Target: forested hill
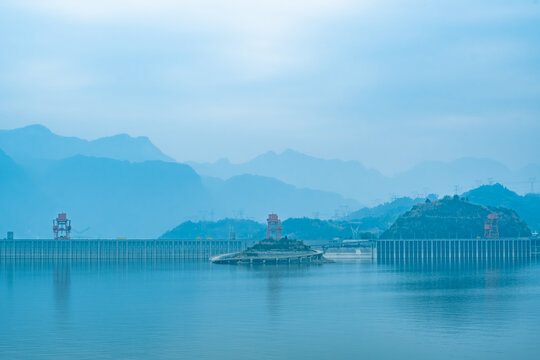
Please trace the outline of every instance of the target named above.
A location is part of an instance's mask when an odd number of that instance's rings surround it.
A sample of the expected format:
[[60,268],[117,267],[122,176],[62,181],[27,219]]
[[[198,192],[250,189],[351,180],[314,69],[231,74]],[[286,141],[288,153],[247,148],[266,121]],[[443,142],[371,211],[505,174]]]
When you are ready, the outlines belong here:
[[265,236],[266,226],[253,220],[239,219],[233,219],[227,218],[217,221],[201,221],[197,222],[189,221],[182,223],[173,229],[166,232],[159,238],[164,239],[194,239],[199,238],[228,239],[233,232],[236,239],[263,239]]
[[[203,238],[210,237],[216,239],[225,239],[229,238],[230,232],[233,231],[237,239],[249,239],[260,240],[265,238],[266,234],[266,225],[251,220],[239,219],[224,219],[217,221],[204,221],[196,222],[188,221],[181,224],[161,236],[164,239],[194,239],[198,237]],[[303,218],[289,218],[282,222],[283,228],[282,235],[290,238],[304,240],[315,240],[332,239],[336,237],[344,239],[349,239],[353,237],[352,229],[357,225],[343,221],[338,221]],[[374,237],[371,233],[365,232],[355,234],[360,238],[366,239]]]
[[209,212],[219,219],[230,216],[240,208],[249,217],[264,220],[270,208],[284,217],[301,216],[317,211],[330,212],[341,206],[356,204],[336,194],[314,190],[297,188],[274,179],[251,175],[237,176],[227,180],[203,179],[190,167],[184,164],[160,161],[133,162],[79,155],[58,160],[44,160],[34,159],[22,165],[12,159],[0,149],[0,237],[10,231],[14,232],[16,238],[47,238],[52,236],[50,221],[61,211],[65,211],[72,220],[73,238],[106,238],[110,237],[153,238],[184,221],[203,217]]
[[530,193],[522,196],[499,184],[481,186],[462,195],[471,202],[487,206],[502,207],[515,210],[520,217],[527,223],[532,230],[540,231],[540,194],[536,193]]
[[400,216],[392,226],[382,234],[380,238],[475,238],[484,236],[484,223],[490,213],[497,213],[499,218],[498,228],[501,237],[530,236],[531,232],[526,223],[519,217],[515,211],[500,207],[488,207],[471,203],[457,196],[435,201],[428,201],[424,203],[415,205],[411,210]]

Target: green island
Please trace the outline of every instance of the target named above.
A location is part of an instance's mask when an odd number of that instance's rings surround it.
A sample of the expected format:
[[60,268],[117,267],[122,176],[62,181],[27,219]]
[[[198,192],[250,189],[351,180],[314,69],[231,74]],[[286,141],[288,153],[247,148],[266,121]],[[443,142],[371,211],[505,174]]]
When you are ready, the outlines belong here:
[[324,258],[322,251],[313,249],[301,241],[284,237],[278,240],[270,239],[261,240],[252,246],[241,252],[216,256],[210,259],[212,262],[220,264],[242,264],[265,263],[324,263],[329,261]]

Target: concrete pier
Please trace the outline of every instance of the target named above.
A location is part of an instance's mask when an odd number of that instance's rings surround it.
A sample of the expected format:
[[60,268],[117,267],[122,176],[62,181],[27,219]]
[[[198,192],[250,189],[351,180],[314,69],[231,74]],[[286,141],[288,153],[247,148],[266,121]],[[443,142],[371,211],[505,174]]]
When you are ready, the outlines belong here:
[[176,240],[136,239],[125,240],[107,239],[85,240],[52,240],[22,239],[20,240],[0,240],[0,259],[135,259],[208,259],[213,256],[225,253],[242,251],[245,247],[244,241],[240,240]]
[[499,260],[503,261],[508,260],[528,258],[535,254],[531,239],[527,238],[504,238],[502,239],[379,239],[376,243],[378,261],[398,261],[415,262],[419,263],[428,262],[476,262],[494,260]]

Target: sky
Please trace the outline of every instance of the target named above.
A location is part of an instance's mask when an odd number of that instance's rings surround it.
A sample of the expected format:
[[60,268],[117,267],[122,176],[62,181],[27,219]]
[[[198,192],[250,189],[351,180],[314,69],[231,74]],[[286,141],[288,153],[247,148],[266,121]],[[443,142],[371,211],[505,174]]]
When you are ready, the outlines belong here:
[[59,134],[91,139],[121,133],[149,137],[160,149],[179,161],[214,161],[224,156],[238,163],[270,150],[279,151],[290,148],[318,157],[360,161],[389,175],[425,160],[451,160],[465,156],[492,158],[515,168],[540,161],[540,3],[536,0],[419,1],[361,0],[258,0],[198,1],[142,0],[0,0],[0,128],[7,129],[40,123]]

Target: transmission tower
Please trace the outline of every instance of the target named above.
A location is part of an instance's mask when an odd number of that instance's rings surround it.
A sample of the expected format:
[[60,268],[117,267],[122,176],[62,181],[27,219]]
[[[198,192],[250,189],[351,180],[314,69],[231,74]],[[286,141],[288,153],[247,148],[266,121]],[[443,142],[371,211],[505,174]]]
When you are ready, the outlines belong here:
[[351,224],[352,239],[355,240],[359,240],[360,228],[360,226],[353,227]]
[[484,238],[489,239],[499,239],[498,220],[498,216],[496,213],[493,213],[489,214],[485,222],[484,229],[485,230],[484,234]]
[[268,226],[267,229],[267,234],[266,238],[269,239],[280,240],[281,238],[282,226],[277,214],[269,214],[267,221]]
[[53,231],[55,240],[69,240],[71,231],[71,220],[67,218],[66,213],[59,213],[57,218],[53,220]]

